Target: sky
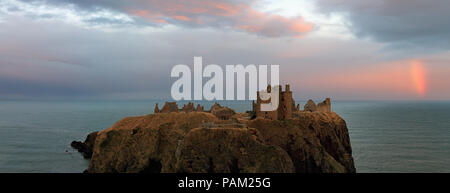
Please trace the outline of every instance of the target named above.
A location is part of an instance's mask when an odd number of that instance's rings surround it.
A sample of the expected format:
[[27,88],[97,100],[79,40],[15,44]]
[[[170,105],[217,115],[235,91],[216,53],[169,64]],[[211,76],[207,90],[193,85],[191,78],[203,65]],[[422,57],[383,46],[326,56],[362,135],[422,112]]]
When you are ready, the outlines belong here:
[[203,56],[203,64],[232,65],[241,64],[280,65],[280,83],[290,83],[295,99],[322,99],[328,96],[335,100],[450,100],[450,2],[446,0],[373,0],[369,1],[351,0],[197,0],[114,0],[0,0],[0,99],[88,99],[103,100],[110,99],[137,100],[170,98],[171,85],[176,79],[170,77],[171,68],[178,64],[192,65],[194,56]]

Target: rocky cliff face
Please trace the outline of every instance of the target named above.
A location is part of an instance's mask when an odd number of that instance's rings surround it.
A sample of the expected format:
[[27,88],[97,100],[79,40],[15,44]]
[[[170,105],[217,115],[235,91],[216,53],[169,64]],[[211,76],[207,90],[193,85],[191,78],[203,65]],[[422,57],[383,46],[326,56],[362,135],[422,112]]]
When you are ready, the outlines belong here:
[[247,173],[260,172],[289,173],[295,172],[306,173],[316,173],[321,172],[330,173],[355,172],[349,137],[345,121],[334,112],[298,112],[293,119],[282,121],[258,118],[253,120],[248,119],[249,115],[245,113],[238,113],[228,120],[222,120],[210,113],[200,112],[173,112],[146,115],[146,116],[124,118],[110,128],[97,133],[92,148],[92,155],[87,172],[97,173],[102,172],[204,172],[216,173],[229,172],[237,173],[242,172]]
[[255,129],[237,128],[196,128],[187,133],[176,155],[177,161],[176,172],[203,173],[243,173],[290,172],[294,171],[293,163],[288,154],[277,146],[265,144],[261,141]]
[[293,162],[296,172],[301,173],[340,173],[355,172],[355,170],[347,127],[345,121],[333,112],[326,113],[320,112],[299,112],[294,119],[282,121],[275,121],[264,119],[256,119],[249,122],[249,127],[256,128],[260,131],[265,143],[280,147],[288,153]]

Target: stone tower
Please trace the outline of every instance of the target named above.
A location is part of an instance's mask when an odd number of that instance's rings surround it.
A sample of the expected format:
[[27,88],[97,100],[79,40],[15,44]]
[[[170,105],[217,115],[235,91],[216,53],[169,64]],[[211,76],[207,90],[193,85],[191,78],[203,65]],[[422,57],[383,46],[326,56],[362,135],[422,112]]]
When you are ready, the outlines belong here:
[[290,90],[290,86],[287,84],[285,87],[285,91],[281,92],[280,93],[280,101],[278,109],[278,115],[279,119],[283,120],[292,118],[292,114],[294,110],[293,108],[294,104],[292,96],[292,92]]
[[[296,111],[295,104],[295,103],[292,97],[292,92],[289,85],[285,85],[285,91],[282,91],[282,87],[278,85],[279,95],[279,105],[277,110],[273,111],[261,111],[261,104],[270,103],[272,99],[266,100],[261,100],[259,90],[257,93],[257,100],[255,104],[253,101],[253,110],[255,113],[256,117],[260,117],[268,119],[276,120],[280,120],[291,119],[292,117],[293,112]],[[268,85],[267,90],[268,93],[271,93],[272,89],[271,85]]]

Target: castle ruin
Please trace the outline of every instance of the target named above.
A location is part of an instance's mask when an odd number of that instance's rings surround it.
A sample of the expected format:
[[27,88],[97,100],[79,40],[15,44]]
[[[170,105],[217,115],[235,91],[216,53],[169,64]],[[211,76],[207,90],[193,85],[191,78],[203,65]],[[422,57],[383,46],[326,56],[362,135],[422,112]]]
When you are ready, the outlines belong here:
[[[300,112],[300,106],[298,103],[296,106],[289,84],[286,84],[284,92],[279,84],[277,87],[279,92],[279,104],[277,109],[273,111],[261,111],[261,104],[266,104],[271,102],[271,99],[265,100],[260,99],[260,91],[257,92],[257,101],[252,101],[252,111],[247,112],[254,118],[262,118],[274,120],[283,120],[292,119],[295,113]],[[160,110],[157,102],[155,106],[154,113],[159,113],[182,112],[188,113],[191,112],[207,112],[213,114],[220,119],[225,120],[229,119],[236,113],[232,108],[224,107],[217,103],[214,104],[209,111],[204,110],[204,107],[197,103],[197,107],[194,107],[194,103],[190,102],[188,104],[184,104],[180,110],[176,102],[165,102],[164,106]],[[331,112],[331,102],[330,98],[326,98],[323,102],[316,104],[312,100],[308,100],[303,109],[302,112]],[[271,94],[273,86],[269,85],[268,84],[266,92]]]
[[[253,107],[253,112],[255,113],[256,117],[260,117],[273,120],[280,120],[291,119],[294,112],[299,111],[299,105],[295,106],[295,101],[294,101],[292,96],[292,92],[290,89],[290,85],[287,84],[285,87],[285,91],[282,91],[282,87],[280,86],[276,86],[278,87],[279,95],[279,105],[276,111],[261,111],[261,104],[266,104],[271,102],[271,99],[266,100],[262,100],[260,97],[260,91],[257,92],[257,100],[255,104],[254,100],[252,103]],[[271,85],[267,85],[267,93],[271,93],[272,89]]]

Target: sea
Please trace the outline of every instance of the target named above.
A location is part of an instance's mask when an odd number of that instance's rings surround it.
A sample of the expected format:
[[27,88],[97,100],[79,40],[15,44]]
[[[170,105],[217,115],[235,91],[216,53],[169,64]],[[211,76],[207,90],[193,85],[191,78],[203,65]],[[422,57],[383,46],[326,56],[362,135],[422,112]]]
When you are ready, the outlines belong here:
[[[74,140],[82,141],[91,132],[106,129],[123,117],[144,115],[152,113],[156,102],[160,107],[164,104],[164,100],[133,101],[9,101],[0,101],[0,173],[81,173],[87,168],[89,163],[80,154],[70,147],[70,143]],[[398,173],[450,172],[450,102],[432,101],[332,101],[332,109],[345,119],[348,127],[357,173]],[[220,104],[230,107],[241,113],[251,109],[251,101],[221,101]],[[202,102],[207,110],[214,102]]]

